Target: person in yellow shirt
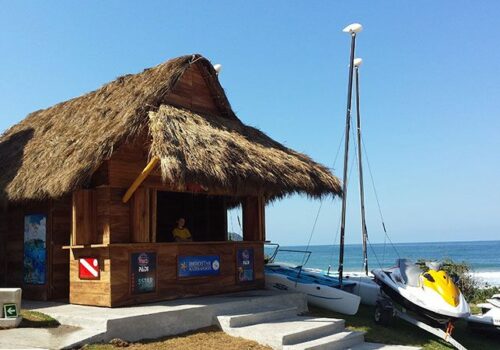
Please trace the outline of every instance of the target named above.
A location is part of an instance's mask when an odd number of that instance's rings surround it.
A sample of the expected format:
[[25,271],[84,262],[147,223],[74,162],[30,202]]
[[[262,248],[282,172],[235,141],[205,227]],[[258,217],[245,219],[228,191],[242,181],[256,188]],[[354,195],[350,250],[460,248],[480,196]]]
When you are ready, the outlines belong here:
[[190,242],[192,241],[192,237],[190,231],[185,226],[185,219],[180,217],[177,221],[177,226],[173,229],[172,233],[173,237],[176,242]]

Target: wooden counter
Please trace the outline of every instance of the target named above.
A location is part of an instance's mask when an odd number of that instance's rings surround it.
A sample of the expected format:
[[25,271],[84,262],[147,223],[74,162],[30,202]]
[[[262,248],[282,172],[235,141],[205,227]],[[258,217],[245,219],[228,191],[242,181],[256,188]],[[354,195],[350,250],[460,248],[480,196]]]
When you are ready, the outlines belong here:
[[[238,242],[226,241],[228,242],[194,242],[172,243],[144,243],[116,244],[88,246],[67,246],[66,249],[70,249],[70,302],[76,304],[103,306],[113,307],[155,301],[224,293],[254,289],[263,288],[264,284],[264,242],[252,242],[248,241]],[[131,256],[137,257],[138,253],[148,253],[156,258],[154,271],[155,287],[154,292],[138,293],[132,291],[133,279]],[[216,256],[220,265],[217,275],[205,276],[179,277],[178,258],[186,256],[190,257],[205,256]],[[237,259],[238,251],[245,248],[253,251],[253,281],[239,282]],[[92,280],[81,279],[79,275],[79,258],[96,258],[99,263],[99,278]]]

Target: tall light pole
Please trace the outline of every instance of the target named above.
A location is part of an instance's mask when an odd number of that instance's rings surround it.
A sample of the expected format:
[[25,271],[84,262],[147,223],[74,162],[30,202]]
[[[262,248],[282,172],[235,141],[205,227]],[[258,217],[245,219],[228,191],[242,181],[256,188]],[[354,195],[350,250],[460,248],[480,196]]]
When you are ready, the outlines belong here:
[[342,207],[341,222],[340,237],[339,270],[339,281],[341,289],[343,285],[343,272],[344,250],[345,225],[346,221],[346,206],[347,192],[348,170],[349,148],[349,137],[350,131],[351,109],[352,95],[353,75],[356,40],[356,34],[362,31],[362,25],[358,23],[354,23],[344,28],[343,32],[351,34],[351,46],[349,70],[349,78],[347,100],[345,136],[344,168],[343,171],[343,186]]
[[359,80],[359,68],[362,63],[362,58],[356,58],[353,63],[354,63],[355,73],[356,98],[357,130],[358,158],[359,181],[360,195],[361,218],[362,230],[363,254],[363,268],[367,276],[368,274],[368,267],[367,244],[368,237],[366,223],[365,214],[364,191],[363,171],[362,162],[362,149],[361,128],[360,105]]

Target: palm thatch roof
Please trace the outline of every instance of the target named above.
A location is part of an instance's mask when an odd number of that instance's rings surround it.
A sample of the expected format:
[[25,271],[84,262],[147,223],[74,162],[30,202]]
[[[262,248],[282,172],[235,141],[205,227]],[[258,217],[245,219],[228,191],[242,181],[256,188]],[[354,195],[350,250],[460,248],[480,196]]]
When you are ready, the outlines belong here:
[[[325,168],[304,155],[293,151],[274,141],[258,130],[244,125],[234,114],[210,62],[199,55],[188,55],[171,60],[138,74],[123,76],[97,90],[46,109],[34,112],[18,124],[7,130],[0,138],[0,161],[3,169],[0,173],[0,198],[10,201],[37,200],[56,198],[88,185],[93,174],[105,160],[110,158],[115,150],[122,144],[145,132],[151,135],[151,155],[160,157],[163,178],[173,183],[195,182],[232,188],[254,187],[273,197],[295,192],[316,196],[341,193],[339,180]],[[217,116],[202,115],[165,104],[166,97],[173,89],[183,74],[193,64],[199,65],[205,72],[221,115]]]

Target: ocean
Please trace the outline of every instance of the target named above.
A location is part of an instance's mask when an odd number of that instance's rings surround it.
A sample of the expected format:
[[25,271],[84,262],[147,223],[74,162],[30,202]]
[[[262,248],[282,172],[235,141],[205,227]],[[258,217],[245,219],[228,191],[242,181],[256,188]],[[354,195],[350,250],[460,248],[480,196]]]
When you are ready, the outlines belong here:
[[[369,269],[392,266],[398,257],[411,259],[415,261],[419,259],[434,260],[442,260],[446,258],[450,258],[457,262],[467,262],[472,268],[473,275],[482,282],[494,286],[500,286],[500,241],[475,241],[473,242],[440,242],[418,243],[395,243],[393,247],[390,243],[384,244],[372,244],[368,247]],[[331,264],[331,271],[337,271],[338,264],[339,247],[330,245],[317,245],[309,247],[309,251],[312,253],[305,267],[326,271]],[[355,272],[362,272],[362,244],[350,244],[345,246],[344,261],[344,271]],[[277,255],[276,261],[291,263],[300,265],[304,258],[304,253],[282,251]],[[284,246],[279,249],[306,250],[307,246]],[[266,254],[271,254],[273,250],[272,246],[266,247]]]

